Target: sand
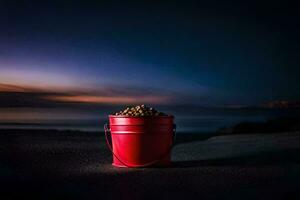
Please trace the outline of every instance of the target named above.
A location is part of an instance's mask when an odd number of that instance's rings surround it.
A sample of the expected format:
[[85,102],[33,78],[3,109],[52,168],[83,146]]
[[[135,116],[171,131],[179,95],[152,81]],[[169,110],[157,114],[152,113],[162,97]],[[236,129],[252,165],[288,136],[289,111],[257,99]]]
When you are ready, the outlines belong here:
[[17,130],[0,130],[0,176],[3,199],[22,198],[27,197],[41,199],[56,199],[60,198],[71,199],[96,198],[103,199],[143,199],[147,198],[156,199],[254,199],[300,199],[300,132],[269,134],[232,135],[208,137],[204,135],[195,135],[191,134],[178,136],[172,155],[173,165],[168,168],[119,169],[111,166],[111,155],[106,146],[103,133],[91,133],[48,130],[48,131],[37,130],[33,131]]

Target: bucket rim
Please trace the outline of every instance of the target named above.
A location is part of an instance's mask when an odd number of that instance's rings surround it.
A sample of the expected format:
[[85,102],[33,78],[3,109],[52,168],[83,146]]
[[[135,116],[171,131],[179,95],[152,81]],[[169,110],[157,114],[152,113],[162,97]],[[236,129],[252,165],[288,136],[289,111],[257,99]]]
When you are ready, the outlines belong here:
[[111,118],[138,118],[142,119],[149,118],[174,118],[174,117],[173,115],[161,116],[134,116],[118,115],[108,115],[110,119]]

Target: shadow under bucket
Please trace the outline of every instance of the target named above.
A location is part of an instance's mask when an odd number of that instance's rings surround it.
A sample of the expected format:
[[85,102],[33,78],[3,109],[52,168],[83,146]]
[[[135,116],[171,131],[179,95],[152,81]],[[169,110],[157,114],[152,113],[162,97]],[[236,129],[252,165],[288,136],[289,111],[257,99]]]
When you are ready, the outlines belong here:
[[[157,116],[141,117],[123,116],[109,115],[109,127],[105,123],[104,127],[107,145],[111,151],[113,156],[113,161],[112,165],[116,167],[147,167],[151,166],[164,167],[170,166],[171,162],[171,151],[174,143],[176,127],[173,116]],[[112,144],[109,143],[108,133],[111,132],[111,138]]]

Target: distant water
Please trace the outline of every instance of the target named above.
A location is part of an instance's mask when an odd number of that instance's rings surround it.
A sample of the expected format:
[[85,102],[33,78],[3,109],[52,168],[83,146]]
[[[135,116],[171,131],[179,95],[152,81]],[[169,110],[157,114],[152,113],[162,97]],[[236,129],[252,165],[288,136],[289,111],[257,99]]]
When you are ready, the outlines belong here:
[[[49,129],[72,130],[95,131],[102,131],[104,123],[108,121],[107,115],[111,112],[111,108],[92,109],[72,108],[0,108],[0,128],[36,128]],[[243,121],[262,121],[283,116],[300,116],[299,110],[279,109],[246,109],[212,108],[186,107],[162,107],[161,110],[167,113],[172,113],[175,117],[175,122],[177,125],[177,130],[180,132],[212,132],[217,130],[222,127],[230,126]]]

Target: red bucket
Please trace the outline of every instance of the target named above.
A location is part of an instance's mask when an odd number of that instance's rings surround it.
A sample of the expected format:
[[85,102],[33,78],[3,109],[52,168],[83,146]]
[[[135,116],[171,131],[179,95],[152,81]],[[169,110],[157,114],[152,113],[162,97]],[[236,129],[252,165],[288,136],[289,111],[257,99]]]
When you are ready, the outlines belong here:
[[[164,116],[142,117],[121,116],[109,115],[109,128],[105,123],[104,127],[107,144],[113,155],[113,161],[112,165],[116,167],[139,167],[158,166],[165,167],[171,165],[171,150],[174,143],[175,131],[174,116]],[[112,146],[109,142],[107,132],[111,133]]]

